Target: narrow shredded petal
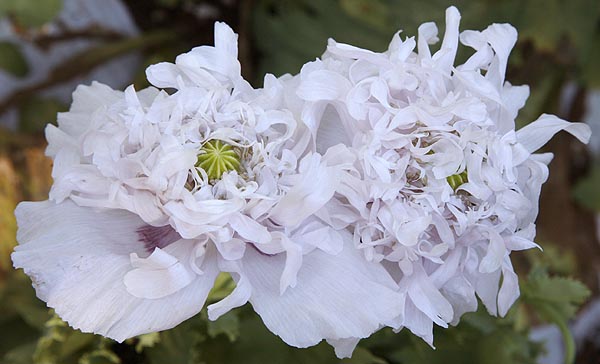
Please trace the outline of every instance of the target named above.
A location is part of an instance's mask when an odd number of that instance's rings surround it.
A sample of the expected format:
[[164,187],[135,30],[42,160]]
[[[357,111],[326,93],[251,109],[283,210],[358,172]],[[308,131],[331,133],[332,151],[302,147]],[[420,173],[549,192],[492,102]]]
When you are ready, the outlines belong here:
[[568,132],[584,143],[588,143],[591,136],[591,129],[587,124],[581,123],[572,123],[561,119],[553,115],[543,114],[540,118],[518,130],[516,134],[518,142],[523,145],[528,152],[532,153],[536,151],[544,145],[559,131],[564,130]]

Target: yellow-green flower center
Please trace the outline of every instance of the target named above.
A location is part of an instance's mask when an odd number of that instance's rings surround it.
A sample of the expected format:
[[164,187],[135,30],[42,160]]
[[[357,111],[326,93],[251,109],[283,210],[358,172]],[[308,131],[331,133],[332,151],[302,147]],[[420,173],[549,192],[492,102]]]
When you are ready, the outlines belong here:
[[240,157],[232,146],[216,139],[207,141],[201,148],[197,160],[196,167],[203,169],[210,180],[218,179],[226,172],[235,170],[239,170],[241,161],[240,162]]
[[466,169],[465,171],[461,172],[463,173],[452,175],[446,178],[451,187],[456,191],[457,188],[463,184],[468,182],[468,174]]

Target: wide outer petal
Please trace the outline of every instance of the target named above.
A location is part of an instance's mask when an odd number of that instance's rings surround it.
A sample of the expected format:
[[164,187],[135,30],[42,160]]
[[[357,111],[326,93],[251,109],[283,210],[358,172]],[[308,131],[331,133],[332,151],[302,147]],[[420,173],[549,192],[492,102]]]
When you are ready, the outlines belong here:
[[[59,204],[50,201],[21,203],[17,208],[16,215],[19,228],[17,238],[20,244],[12,255],[14,266],[23,269],[32,279],[37,295],[63,319],[72,326],[84,332],[93,332],[121,341],[137,335],[172,328],[200,311],[218,272],[213,252],[209,250],[202,266],[203,274],[175,293],[158,299],[145,299],[136,297],[128,292],[124,283],[124,276],[133,269],[130,259],[130,253],[144,254],[144,244],[138,241],[136,229],[145,224],[136,215],[120,210],[99,210],[78,206],[68,200]],[[163,250],[169,254],[168,247]]]
[[[396,285],[385,269],[379,264],[366,261],[360,251],[356,249],[347,241],[344,250],[336,256],[329,255],[319,250],[315,250],[303,257],[302,268],[298,271],[296,287],[290,287],[280,296],[279,280],[285,265],[285,257],[281,254],[274,256],[266,256],[253,249],[248,249],[244,258],[243,274],[252,287],[251,304],[269,329],[290,345],[297,347],[306,347],[314,345],[324,339],[335,340],[367,337],[384,325],[389,324],[397,317],[403,315],[404,307],[404,296],[396,291]],[[342,350],[344,356],[350,354]]]

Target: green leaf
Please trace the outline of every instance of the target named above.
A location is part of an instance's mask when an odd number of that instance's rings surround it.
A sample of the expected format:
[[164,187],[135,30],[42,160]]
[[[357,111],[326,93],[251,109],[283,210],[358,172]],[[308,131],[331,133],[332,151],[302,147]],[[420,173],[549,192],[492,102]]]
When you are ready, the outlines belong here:
[[579,304],[585,301],[590,294],[589,289],[581,282],[569,278],[561,277],[548,277],[539,280],[536,284],[538,292],[530,293],[531,296],[551,302],[564,303]]
[[39,27],[49,22],[55,18],[61,10],[63,6],[63,0],[2,0],[0,3],[0,14],[10,14],[19,25],[27,27]]
[[29,66],[25,58],[20,49],[19,45],[9,41],[0,41],[0,69],[9,73],[17,77],[24,77],[28,74],[29,70]]
[[565,321],[572,317],[575,313],[578,305],[584,302],[590,294],[589,290],[583,283],[569,278],[559,277],[549,277],[547,274],[534,272],[526,283],[522,285],[522,296],[526,303],[530,304],[536,309],[543,306],[552,306],[554,311]]

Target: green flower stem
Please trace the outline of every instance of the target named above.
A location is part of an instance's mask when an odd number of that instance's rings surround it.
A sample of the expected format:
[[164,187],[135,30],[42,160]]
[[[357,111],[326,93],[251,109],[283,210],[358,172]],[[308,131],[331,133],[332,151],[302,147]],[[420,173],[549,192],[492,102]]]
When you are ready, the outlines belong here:
[[575,341],[568,327],[566,322],[562,321],[556,323],[563,337],[564,342],[565,346],[565,364],[574,364],[575,362],[576,354]]

